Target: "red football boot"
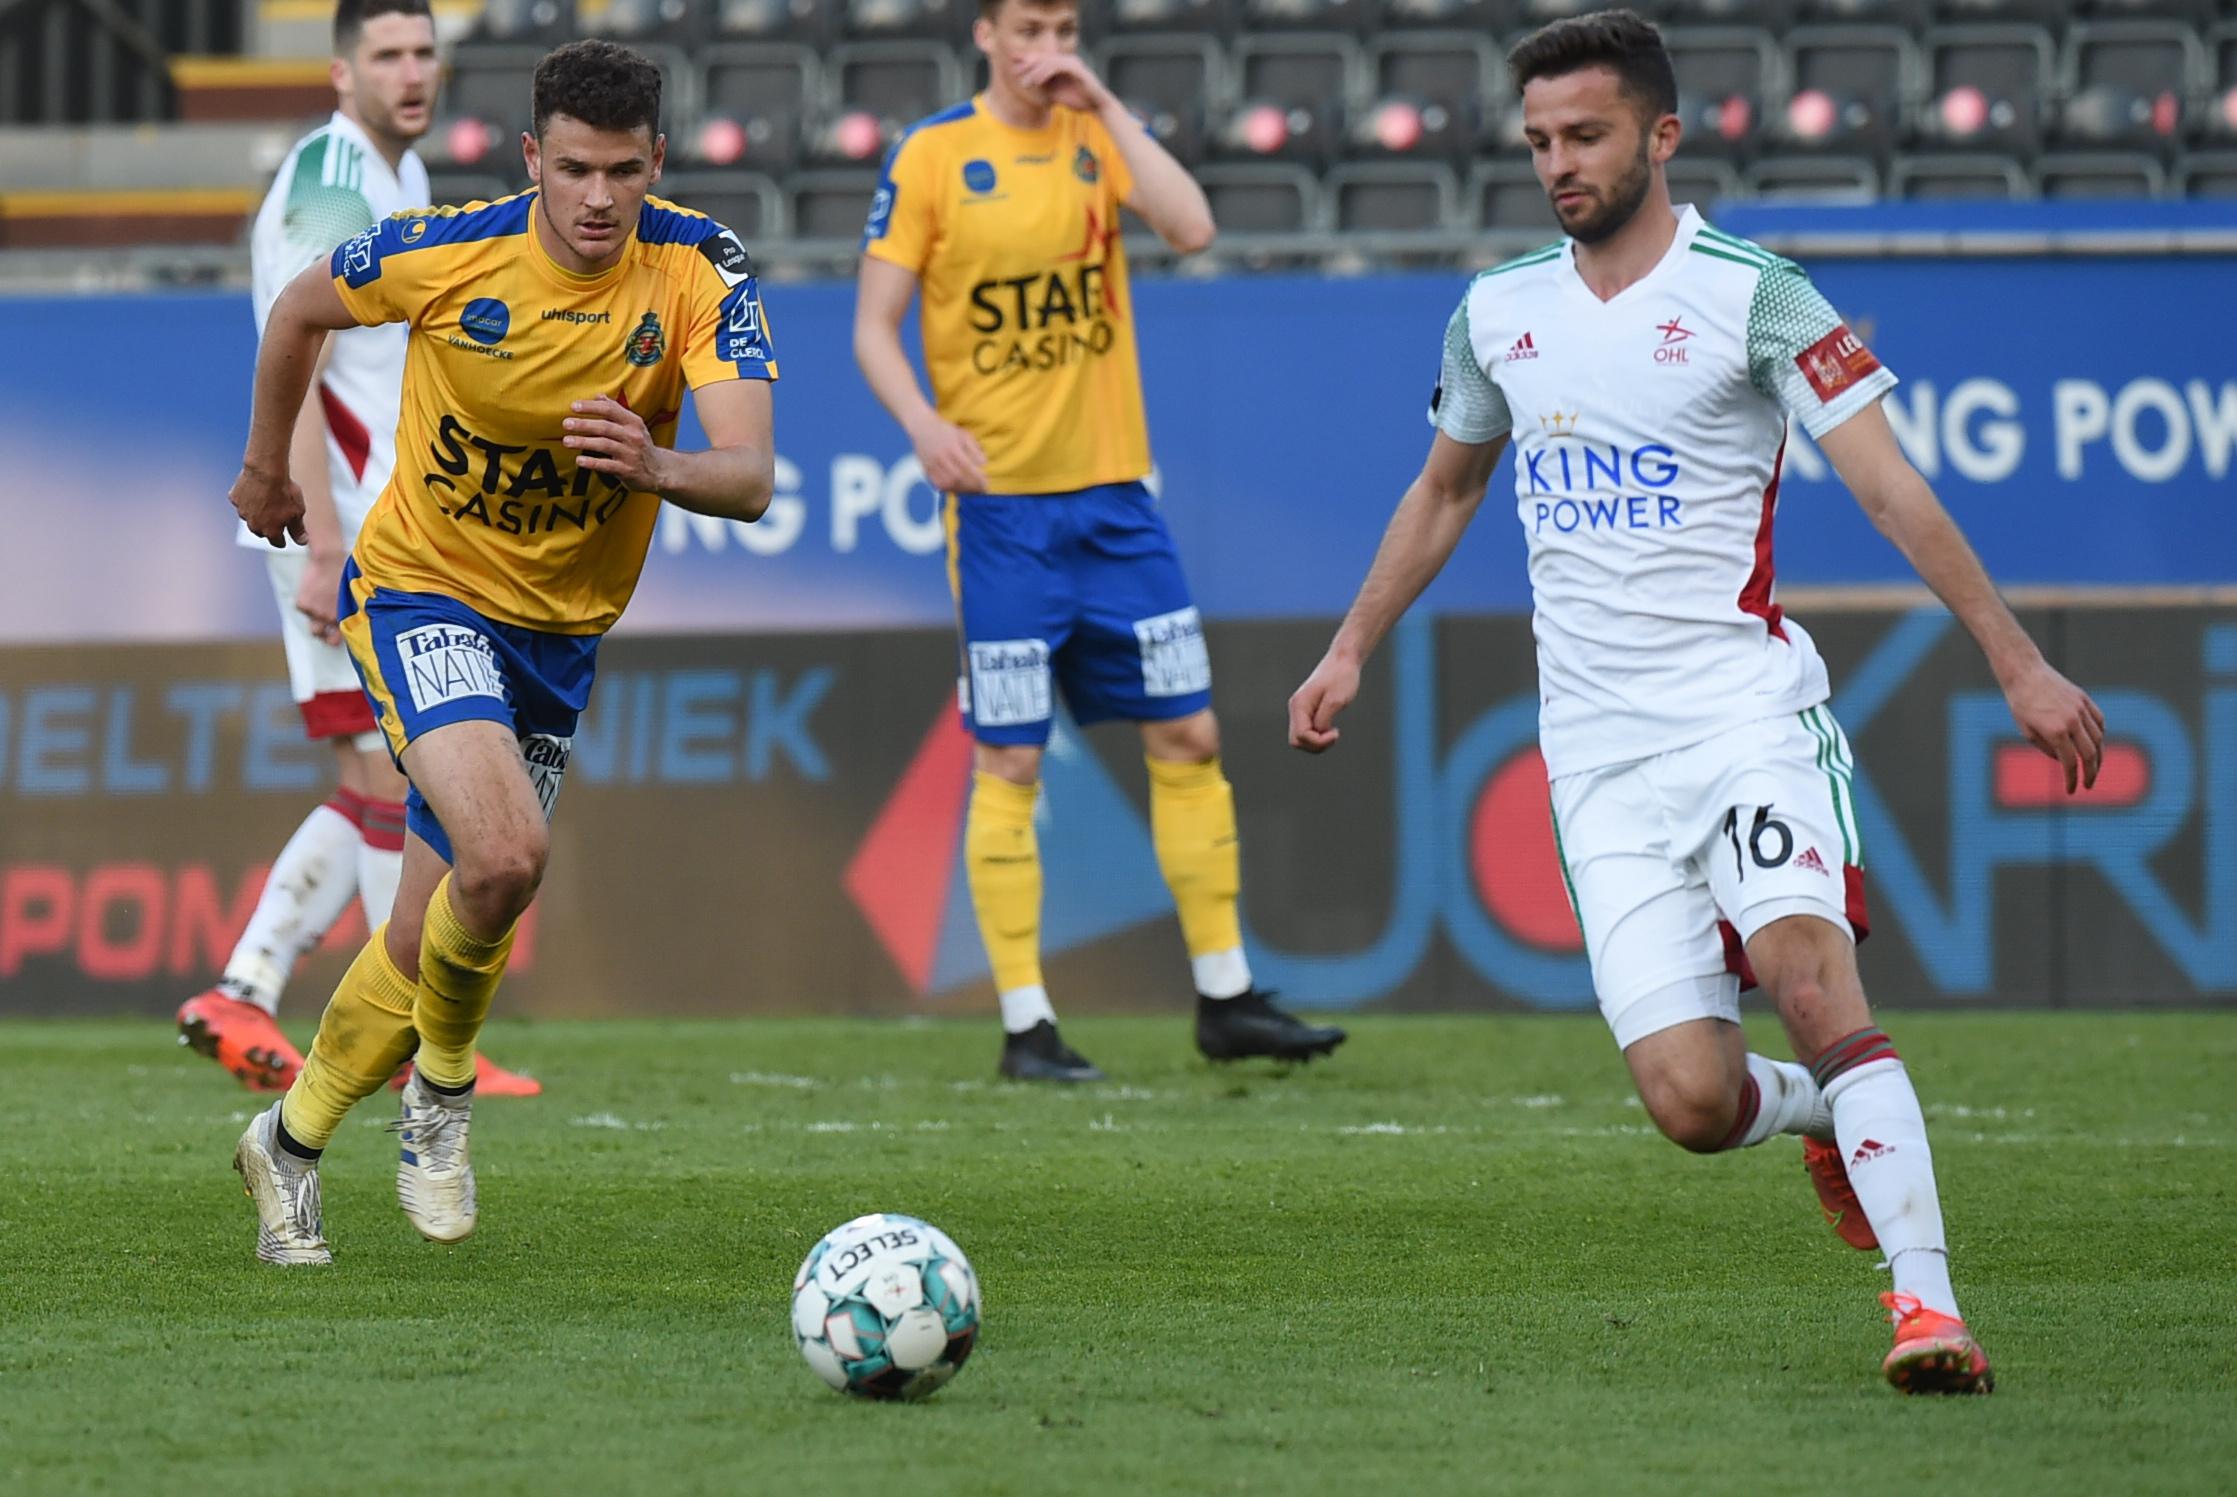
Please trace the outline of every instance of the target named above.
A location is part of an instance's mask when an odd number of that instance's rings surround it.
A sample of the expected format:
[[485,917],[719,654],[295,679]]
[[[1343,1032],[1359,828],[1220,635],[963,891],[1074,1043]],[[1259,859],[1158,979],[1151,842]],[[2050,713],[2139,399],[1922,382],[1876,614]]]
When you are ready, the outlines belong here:
[[[486,1056],[477,1054],[475,1092],[476,1098],[501,1097],[531,1097],[540,1095],[543,1089],[540,1082],[531,1076],[510,1071],[488,1060]],[[400,1091],[410,1078],[414,1067],[408,1061],[391,1080],[389,1089]]]
[[216,1061],[252,1092],[281,1092],[290,1086],[303,1065],[303,1057],[264,1009],[214,988],[184,1002],[175,1015],[181,1044]]
[[1838,1144],[1805,1137],[1803,1141],[1803,1157],[1827,1223],[1846,1243],[1860,1250],[1870,1251],[1879,1248],[1876,1234],[1864,1212],[1849,1180]]
[[1961,1320],[1924,1307],[1916,1297],[1890,1292],[1879,1296],[1894,1322],[1894,1344],[1882,1367],[1889,1384],[1905,1394],[1987,1394],[1994,1390],[1994,1376],[1984,1352]]

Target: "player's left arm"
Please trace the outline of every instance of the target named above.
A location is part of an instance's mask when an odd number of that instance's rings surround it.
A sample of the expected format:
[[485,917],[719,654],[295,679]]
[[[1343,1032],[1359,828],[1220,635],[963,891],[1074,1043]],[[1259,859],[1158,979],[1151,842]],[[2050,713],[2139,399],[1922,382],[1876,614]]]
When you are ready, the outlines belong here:
[[1176,253],[1189,256],[1209,248],[1217,232],[1209,203],[1199,183],[1157,141],[1076,53],[1047,53],[1029,59],[1019,67],[1019,77],[1028,87],[1043,88],[1057,105],[1095,113],[1120,155],[1129,185],[1120,196]]
[[2091,697],[2050,665],[1997,592],[1980,561],[1927,482],[1906,459],[1877,400],[1818,437],[1817,443],[1874,524],[1904,555],[1918,574],[1961,622],[1986,656],[2016,721],[2030,742],[2063,765],[2067,791],[2094,784],[2100,767],[2106,719]]
[[702,451],[686,452],[658,447],[641,416],[605,394],[573,403],[564,443],[577,451],[577,465],[613,476],[633,491],[657,493],[662,499],[696,513],[751,522],[765,514],[774,492],[773,402],[768,381],[741,377],[701,386],[693,391],[694,406],[711,445]]

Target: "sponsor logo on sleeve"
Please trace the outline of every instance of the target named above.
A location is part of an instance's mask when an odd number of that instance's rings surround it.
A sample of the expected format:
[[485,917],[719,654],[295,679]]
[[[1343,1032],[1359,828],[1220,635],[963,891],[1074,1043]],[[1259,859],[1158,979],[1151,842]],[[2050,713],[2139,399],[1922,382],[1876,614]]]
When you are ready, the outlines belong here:
[[754,266],[750,256],[733,231],[725,229],[699,242],[698,250],[713,266],[724,282],[726,289],[738,286],[753,276]]
[[1797,355],[1795,362],[1822,404],[1832,402],[1853,385],[1878,371],[1882,366],[1860,339],[1843,323]]
[[872,241],[883,238],[888,231],[896,195],[896,187],[888,180],[880,184],[874,195],[866,226],[865,241]]
[[375,245],[376,228],[368,228],[346,241],[336,249],[330,268],[332,273],[344,277],[352,288],[361,288],[377,277],[377,260]]
[[770,355],[764,337],[760,302],[755,289],[749,285],[733,293],[724,325],[717,335],[716,356],[726,362],[766,361]]

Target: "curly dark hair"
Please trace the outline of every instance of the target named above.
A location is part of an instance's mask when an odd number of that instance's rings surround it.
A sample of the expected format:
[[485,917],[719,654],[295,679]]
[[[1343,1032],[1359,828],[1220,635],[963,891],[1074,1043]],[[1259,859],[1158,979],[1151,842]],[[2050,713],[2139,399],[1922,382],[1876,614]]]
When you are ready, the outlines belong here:
[[1613,9],[1557,20],[1526,36],[1509,52],[1508,63],[1511,79],[1518,93],[1534,79],[1561,76],[1589,67],[1604,66],[1616,73],[1626,94],[1643,107],[1649,121],[1677,110],[1677,90],[1673,67],[1657,27],[1629,9]]
[[332,27],[334,55],[344,58],[353,52],[368,19],[387,14],[398,14],[432,19],[430,0],[337,0]]
[[639,52],[607,40],[589,39],[561,46],[540,60],[534,72],[532,87],[533,130],[540,141],[553,114],[564,114],[598,130],[627,131],[642,126],[657,136],[664,83],[659,68]]

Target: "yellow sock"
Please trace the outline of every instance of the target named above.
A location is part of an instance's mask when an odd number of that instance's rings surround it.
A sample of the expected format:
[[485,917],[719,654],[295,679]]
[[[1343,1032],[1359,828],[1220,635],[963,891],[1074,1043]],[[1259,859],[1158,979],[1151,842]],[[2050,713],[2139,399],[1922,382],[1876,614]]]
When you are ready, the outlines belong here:
[[414,1021],[421,1041],[416,1063],[421,1074],[436,1085],[453,1089],[468,1086],[474,1079],[475,1040],[489,1012],[513,942],[513,927],[494,941],[482,941],[463,926],[451,901],[452,874],[446,874],[430,898],[423,930]]
[[[1184,763],[1148,758],[1153,841],[1160,868],[1174,899],[1188,952],[1199,970],[1199,988],[1218,998],[1250,986],[1241,955],[1239,844],[1232,789],[1216,756],[1202,763]],[[1215,984],[1230,991],[1216,992],[1204,984],[1209,963],[1240,975],[1240,988],[1230,979]]]
[[282,1101],[282,1118],[289,1136],[313,1148],[325,1148],[350,1107],[380,1089],[413,1052],[415,985],[399,971],[385,952],[385,923],[368,941],[342,979],[324,1013],[303,1068]]
[[985,771],[975,773],[965,832],[967,874],[973,905],[998,992],[1041,987],[1040,928],[1042,877],[1033,818],[1039,787],[1017,785]]

